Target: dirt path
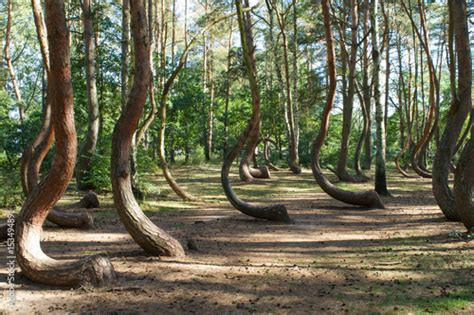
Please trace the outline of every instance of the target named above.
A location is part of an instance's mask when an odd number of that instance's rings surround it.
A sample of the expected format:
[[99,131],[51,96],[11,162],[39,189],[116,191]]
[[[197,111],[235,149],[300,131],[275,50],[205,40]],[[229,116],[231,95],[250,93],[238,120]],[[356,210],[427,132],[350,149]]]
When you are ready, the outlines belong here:
[[[82,288],[59,290],[55,288],[33,284],[18,274],[16,281],[16,306],[6,306],[6,247],[0,244],[0,291],[0,312],[24,314],[31,313],[101,313],[122,314],[151,313],[157,314],[206,313],[290,313],[294,314],[321,313],[337,314],[398,313],[474,313],[474,243],[459,237],[454,231],[464,231],[462,224],[446,222],[431,196],[430,181],[405,179],[392,174],[390,181],[394,198],[385,199],[388,209],[363,211],[348,207],[328,197],[317,188],[308,170],[302,176],[294,176],[286,172],[274,173],[273,179],[249,185],[236,184],[236,191],[248,199],[260,196],[262,202],[282,202],[287,206],[295,224],[285,225],[251,219],[232,209],[220,192],[218,172],[210,167],[192,170],[192,179],[182,182],[191,192],[207,199],[208,203],[183,203],[174,198],[158,176],[149,178],[154,187],[143,207],[154,222],[167,229],[185,245],[188,239],[195,240],[198,251],[188,250],[184,260],[148,257],[135,245],[119,222],[112,207],[110,194],[103,196],[103,208],[95,210],[97,228],[93,231],[63,230],[50,226],[45,229],[43,245],[46,252],[57,258],[70,258],[99,253],[109,254],[119,275],[117,285],[107,288]],[[176,171],[176,177],[189,176],[190,168]],[[76,196],[67,196],[72,201]]]

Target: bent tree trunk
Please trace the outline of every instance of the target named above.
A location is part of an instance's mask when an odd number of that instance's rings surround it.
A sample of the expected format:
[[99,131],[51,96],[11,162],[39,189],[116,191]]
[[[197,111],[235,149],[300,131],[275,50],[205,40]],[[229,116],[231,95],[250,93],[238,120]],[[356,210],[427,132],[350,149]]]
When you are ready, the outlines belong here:
[[269,138],[265,138],[264,141],[264,146],[263,153],[265,162],[269,169],[273,171],[281,171],[281,169],[276,166],[271,162],[270,157],[270,143],[276,146],[276,145],[275,141],[274,141]]
[[335,55],[330,18],[329,0],[322,0],[322,6],[325,29],[325,34],[327,46],[327,57],[329,77],[329,86],[326,105],[323,112],[322,120],[320,130],[312,145],[311,164],[314,177],[319,186],[330,196],[345,203],[372,208],[385,208],[379,196],[375,191],[357,192],[346,191],[335,186],[323,175],[319,164],[320,152],[327,134],[329,127],[330,112],[333,106],[336,93],[336,78]]
[[436,72],[430,50],[429,37],[428,31],[425,19],[424,8],[422,2],[418,0],[418,4],[420,12],[420,19],[422,34],[420,33],[410,12],[402,0],[402,5],[411,21],[413,29],[415,29],[420,42],[423,47],[427,57],[429,74],[429,111],[427,120],[424,129],[423,134],[415,146],[411,155],[411,162],[413,168],[417,174],[425,178],[430,178],[433,176],[421,168],[419,164],[419,159],[431,138],[432,132],[433,122],[435,118],[436,110],[436,106],[438,102],[439,95],[437,95],[438,91],[438,80],[436,76]]
[[[49,150],[54,140],[53,128],[51,126],[51,114],[50,93],[47,92],[46,98],[43,109],[42,124],[38,133],[30,146],[28,146],[22,154],[20,170],[21,174],[21,182],[24,193],[26,197],[35,185],[37,185],[41,163]],[[49,52],[46,35],[40,0],[32,0],[32,5],[34,21],[43,61],[45,72],[49,73]]]
[[[48,85],[47,93],[43,113],[43,120],[42,125],[37,135],[29,147],[27,147],[23,153],[21,161],[21,175],[22,185],[25,196],[28,196],[30,193],[38,184],[41,165],[44,159],[52,145],[54,140],[54,131],[51,124],[51,92]],[[63,213],[57,206],[50,211],[47,219],[52,222],[62,227],[71,228],[92,228],[93,224],[93,218],[88,212],[79,211],[72,213]],[[50,66],[48,45],[40,1],[38,0],[32,0],[33,14],[42,56],[47,75],[49,77]],[[79,205],[90,198],[89,193],[77,204]],[[99,207],[97,206],[86,206],[81,208],[86,208]],[[85,205],[90,205],[86,202]]]
[[108,259],[101,256],[94,256],[79,260],[67,260],[61,261],[50,258],[42,250],[40,245],[42,229],[42,225],[48,214],[49,209],[53,207],[65,191],[73,175],[76,156],[77,143],[74,122],[69,43],[69,31],[66,25],[66,21],[63,0],[51,0],[46,3],[46,21],[49,44],[52,49],[49,81],[48,84],[55,93],[51,97],[52,120],[56,138],[56,150],[52,165],[47,175],[29,195],[18,217],[15,236],[17,261],[25,276],[34,281],[50,285],[75,286],[81,284],[103,285],[115,280],[115,273],[113,267]]
[[[451,92],[451,106],[446,118],[446,125],[442,136],[433,162],[432,185],[434,195],[437,202],[442,211],[448,220],[459,221],[460,217],[458,213],[453,195],[448,182],[451,160],[453,156],[456,144],[468,114],[471,109],[472,103],[471,97],[472,79],[471,67],[472,63],[469,40],[469,34],[466,13],[466,2],[463,0],[454,0],[448,2],[449,6],[449,49]],[[456,73],[458,73],[458,80],[456,80]],[[456,46],[456,51],[454,48],[454,41]],[[455,51],[457,52],[457,60],[456,57]]]
[[84,177],[91,171],[92,163],[91,159],[96,150],[98,140],[100,124],[100,117],[95,74],[95,56],[94,33],[92,11],[92,0],[83,0],[83,13],[84,35],[85,57],[86,79],[86,83],[88,110],[88,129],[85,141],[79,155],[76,176],[77,183],[79,190],[93,189],[92,188],[91,184],[86,185]]
[[[239,168],[239,175],[241,180],[247,183],[251,183],[254,178],[265,179],[271,178],[270,169],[265,164],[259,167],[256,158],[255,152],[257,147],[261,140],[258,139],[259,135],[258,133],[252,136],[255,137],[246,141],[252,144],[245,151],[240,163]],[[250,165],[252,162],[253,166]]]
[[152,255],[184,256],[184,251],[180,243],[163,230],[159,228],[143,213],[132,192],[130,154],[132,139],[145,105],[151,75],[150,60],[150,47],[147,29],[146,13],[144,0],[130,0],[132,36],[134,40],[135,66],[135,74],[132,88],[126,105],[114,129],[112,141],[111,175],[115,207],[124,225],[134,240],[148,253]]
[[[254,139],[258,137],[260,126],[260,98],[258,90],[255,57],[253,49],[253,37],[251,29],[251,25],[250,16],[248,12],[244,14],[241,0],[235,0],[236,7],[241,40],[243,50],[244,60],[247,70],[252,96],[252,115],[247,127],[243,133],[239,137],[237,142],[225,158],[223,164],[221,172],[221,182],[227,198],[232,205],[238,210],[247,215],[258,218],[290,223],[291,220],[284,205],[256,206],[250,204],[238,198],[232,188],[229,178],[230,169],[234,161],[247,141],[247,139]],[[256,141],[249,141],[246,147],[247,151],[255,150]],[[248,7],[248,0],[245,0],[245,6]]]

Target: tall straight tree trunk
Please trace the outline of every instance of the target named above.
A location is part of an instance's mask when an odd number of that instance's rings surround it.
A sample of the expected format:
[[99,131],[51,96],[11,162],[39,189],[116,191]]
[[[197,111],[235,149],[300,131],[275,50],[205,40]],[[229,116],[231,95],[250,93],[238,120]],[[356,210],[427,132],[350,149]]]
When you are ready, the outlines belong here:
[[213,41],[213,36],[209,36],[209,40],[208,44],[209,46],[207,50],[208,56],[206,59],[208,63],[207,70],[207,77],[208,89],[210,97],[208,108],[207,133],[207,158],[209,161],[212,157],[213,145],[214,123],[215,84],[214,79],[214,61],[213,46],[214,42]]
[[384,110],[381,102],[380,83],[380,62],[379,39],[378,40],[379,32],[379,28],[377,19],[378,7],[378,0],[371,0],[370,15],[372,30],[372,51],[373,65],[372,74],[374,89],[374,100],[376,112],[376,148],[377,146],[376,159],[375,186],[376,193],[385,196],[390,195],[387,188],[386,171],[386,144],[384,120]]
[[[472,59],[470,48],[468,25],[466,14],[466,0],[448,0],[449,12],[449,24],[448,35],[449,61],[451,89],[451,106],[449,111],[446,116],[446,124],[433,162],[432,185],[435,198],[439,206],[448,220],[455,221],[461,221],[461,216],[448,181],[451,160],[453,156],[457,141],[461,133],[463,126],[468,115],[472,108],[471,92],[472,84]],[[461,169],[457,178],[458,191],[459,205],[467,206],[465,186],[470,184],[465,175],[469,176],[467,164],[469,160],[464,156],[466,160],[460,163]],[[464,220],[467,218],[464,216],[469,209],[462,209]]]
[[229,25],[228,46],[227,63],[226,67],[225,98],[224,121],[224,132],[223,147],[224,159],[228,152],[228,138],[229,116],[229,107],[231,87],[231,77],[232,51],[232,46],[233,24],[233,20],[231,20]]
[[327,99],[326,105],[323,110],[322,119],[319,132],[312,144],[311,157],[311,164],[313,175],[322,190],[332,197],[345,203],[370,208],[385,208],[378,194],[374,191],[357,192],[347,191],[339,188],[334,185],[326,178],[322,172],[319,164],[320,152],[326,138],[329,129],[330,113],[334,103],[336,94],[336,74],[334,42],[332,33],[330,13],[330,0],[322,0],[322,7],[325,31],[325,35],[327,51],[327,61],[329,80]]
[[7,5],[7,23],[5,37],[4,54],[5,62],[6,62],[11,81],[13,86],[14,92],[18,106],[19,118],[21,123],[23,123],[25,118],[25,111],[22,102],[22,98],[21,91],[18,84],[10,53],[10,43],[12,23],[12,8],[13,10],[12,0],[8,0]]
[[94,256],[79,260],[56,260],[48,256],[42,251],[40,243],[43,223],[47,216],[50,209],[54,206],[64,193],[73,175],[76,156],[77,141],[74,122],[73,97],[70,62],[69,31],[67,27],[63,0],[51,0],[46,3],[46,24],[48,32],[49,47],[51,48],[50,61],[51,61],[48,82],[51,91],[55,91],[51,97],[52,122],[56,138],[56,150],[52,165],[47,175],[32,192],[26,200],[18,217],[15,236],[17,261],[24,275],[35,282],[51,285],[74,286],[81,284],[103,285],[112,282],[115,278],[115,273],[113,267],[108,259],[101,256]]
[[[236,7],[244,60],[250,85],[250,90],[252,94],[252,115],[246,128],[239,137],[234,147],[230,150],[223,163],[221,173],[221,182],[227,198],[232,205],[238,210],[247,215],[257,218],[290,223],[291,220],[284,205],[256,206],[250,204],[238,198],[232,188],[229,178],[229,174],[231,166],[243,147],[247,142],[246,151],[254,152],[258,139],[261,121],[260,106],[260,97],[258,87],[258,79],[256,67],[255,52],[252,30],[252,26],[249,12],[243,13],[242,0],[235,0]],[[245,8],[249,8],[248,0],[245,0]],[[248,154],[245,158],[248,160],[246,164],[250,163]]]
[[134,51],[135,73],[132,89],[126,105],[116,125],[113,133],[112,144],[111,174],[114,203],[121,220],[132,237],[146,252],[152,255],[184,256],[184,251],[179,242],[163,230],[157,227],[149,218],[145,216],[135,199],[132,191],[130,153],[133,137],[144,108],[151,76],[150,57],[150,45],[147,27],[145,4],[145,0],[131,0],[131,25],[134,42]]
[[78,188],[81,190],[85,190],[95,188],[90,184],[85,184],[84,177],[91,171],[92,163],[92,155],[95,153],[98,141],[100,126],[100,117],[95,74],[95,51],[94,34],[93,19],[92,0],[83,0],[83,19],[84,31],[83,35],[84,39],[85,53],[86,83],[88,110],[88,129],[86,137],[78,158],[78,162],[76,170],[76,177]]
[[298,2],[297,0],[293,0],[292,4],[293,6],[293,43],[292,48],[293,59],[292,57],[293,65],[292,73],[293,89],[293,94],[292,98],[294,110],[294,127],[295,139],[294,150],[297,156],[297,163],[299,166],[299,151],[300,129],[300,115],[299,92],[299,78],[298,61],[299,57],[298,38],[298,13],[297,6]]
[[[336,170],[336,174],[340,180],[344,181],[355,182],[359,181],[362,179],[357,179],[350,175],[347,170],[347,165],[349,146],[349,138],[351,130],[353,111],[353,107],[355,92],[355,80],[357,60],[357,51],[358,45],[357,41],[358,25],[358,4],[356,0],[350,0],[351,18],[351,45],[350,56],[348,62],[349,71],[347,79],[347,90],[345,91],[345,95],[343,103],[343,123],[341,143]],[[346,32],[341,32],[343,36]]]
[[271,0],[271,4],[276,14],[282,40],[283,56],[283,62],[286,104],[287,125],[288,129],[289,159],[289,166],[292,172],[299,175],[302,171],[299,165],[299,156],[297,150],[297,138],[295,126],[296,122],[294,112],[293,95],[291,85],[291,80],[289,62],[289,47],[287,35],[285,18],[278,8],[278,6],[275,0]]
[[362,86],[364,101],[365,106],[368,113],[368,119],[369,131],[365,139],[364,146],[364,153],[362,161],[362,169],[367,170],[371,170],[372,160],[372,144],[373,146],[372,136],[372,86],[369,81],[370,66],[369,57],[369,34],[370,30],[369,25],[370,7],[369,0],[364,0],[364,37],[365,35],[363,46],[363,82]]

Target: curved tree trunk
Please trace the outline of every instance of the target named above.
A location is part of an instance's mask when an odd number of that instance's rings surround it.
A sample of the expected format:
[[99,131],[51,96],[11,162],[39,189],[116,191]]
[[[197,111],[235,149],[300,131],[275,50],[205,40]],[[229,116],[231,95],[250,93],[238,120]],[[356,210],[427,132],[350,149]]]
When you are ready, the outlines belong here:
[[84,182],[84,176],[88,174],[91,170],[92,164],[91,158],[96,150],[99,135],[100,123],[100,116],[95,74],[95,54],[94,33],[92,11],[92,0],[83,0],[83,13],[84,35],[86,79],[86,85],[88,108],[88,129],[86,137],[78,158],[78,161],[76,171],[76,179],[79,190],[85,190],[94,188]]
[[69,45],[69,32],[67,28],[63,0],[51,0],[46,3],[46,21],[49,44],[52,49],[49,81],[48,85],[54,93],[51,98],[52,121],[56,137],[56,152],[51,168],[46,176],[30,194],[20,212],[16,226],[16,255],[18,263],[27,278],[44,284],[55,285],[74,286],[86,283],[94,285],[101,285],[109,283],[115,279],[115,273],[113,267],[108,259],[101,256],[94,256],[74,261],[67,260],[59,261],[51,258],[42,251],[40,243],[43,223],[47,216],[49,211],[57,202],[65,191],[73,175],[76,156],[77,141],[74,123],[73,96],[71,77]]
[[[449,57],[450,63],[451,99],[451,108],[446,117],[446,125],[439,144],[433,163],[433,174],[432,185],[435,198],[439,206],[448,220],[459,221],[460,217],[458,213],[453,195],[448,182],[451,160],[453,156],[456,144],[468,114],[472,107],[471,102],[472,75],[471,70],[472,59],[470,50],[468,24],[466,16],[466,2],[463,0],[453,0],[448,2],[449,6]],[[457,58],[455,57],[454,42],[456,46]],[[456,80],[456,74],[458,71],[458,80]]]
[[435,119],[436,109],[439,97],[438,81],[434,64],[431,54],[429,42],[429,36],[425,18],[424,7],[421,1],[419,0],[418,4],[420,12],[420,20],[422,31],[422,35],[419,31],[410,11],[405,5],[405,4],[402,0],[402,5],[406,12],[412,23],[412,27],[416,30],[419,40],[425,51],[427,58],[429,74],[429,111],[422,136],[421,137],[416,144],[411,155],[411,162],[413,168],[417,174],[425,178],[432,178],[431,174],[422,169],[419,164],[419,159],[422,154],[424,149],[431,138],[433,123]]
[[[44,159],[52,145],[54,140],[54,131],[51,124],[51,92],[48,85],[47,93],[43,113],[43,121],[40,130],[30,146],[24,150],[21,160],[21,176],[23,191],[26,197],[37,186],[39,179],[41,165]],[[93,224],[93,218],[89,213],[82,211],[78,211],[74,213],[63,213],[60,208],[56,207],[50,211],[47,219],[52,222],[62,227],[71,228],[92,228]],[[48,77],[50,69],[49,51],[40,0],[32,0],[33,14],[42,56],[47,75]],[[88,194],[77,204],[80,205],[89,198]],[[82,208],[89,208],[87,205]],[[81,208],[75,206],[73,208]]]
[[[255,152],[258,144],[262,141],[258,139],[259,135],[255,134],[256,139],[248,139],[247,142],[251,142],[253,147],[249,147],[244,153],[239,165],[239,175],[241,180],[247,183],[251,183],[254,178],[263,179],[267,179],[271,178],[269,167],[263,165],[259,167],[256,158]],[[251,162],[253,166],[249,166]]]
[[145,5],[144,0],[130,0],[132,32],[134,40],[135,66],[135,75],[132,89],[125,108],[114,129],[112,141],[111,175],[115,207],[124,225],[134,240],[148,253],[152,255],[184,256],[184,251],[180,243],[163,230],[159,228],[143,213],[133,195],[131,184],[131,175],[130,154],[132,139],[143,111],[146,100],[151,75],[150,58],[150,48],[147,27]]
[[318,184],[327,194],[336,199],[349,204],[372,208],[385,208],[376,191],[356,192],[346,191],[335,186],[323,175],[319,164],[320,152],[327,134],[329,127],[330,112],[334,103],[336,92],[336,78],[335,55],[330,18],[329,0],[322,0],[322,6],[325,29],[325,34],[327,46],[327,57],[329,77],[329,87],[327,97],[327,102],[323,111],[321,125],[319,133],[315,139],[312,146],[311,163],[313,174]]
[[[30,145],[26,148],[22,154],[20,170],[21,174],[21,182],[24,194],[27,196],[32,187],[36,186],[38,179],[39,169],[43,160],[51,146],[54,140],[53,130],[51,127],[51,106],[49,93],[47,93],[43,109],[42,125],[37,135]],[[43,60],[45,72],[48,73],[50,68],[49,53],[46,34],[40,0],[32,0],[32,6],[34,21],[36,28],[37,35]]]
[[[245,65],[246,65],[252,96],[252,116],[247,127],[238,139],[237,143],[229,152],[224,160],[221,172],[221,182],[227,198],[232,205],[238,210],[247,215],[258,218],[290,223],[291,220],[284,205],[259,206],[255,206],[243,201],[236,196],[231,186],[229,178],[229,173],[233,162],[245,144],[247,142],[246,151],[255,150],[255,146],[258,140],[260,125],[260,96],[258,90],[257,75],[256,70],[253,39],[251,28],[250,16],[248,12],[244,15],[241,0],[235,0],[242,45]],[[245,0],[245,6],[248,7],[248,0]],[[257,141],[247,141],[249,139],[257,139]]]
[[270,148],[270,143],[274,145],[275,146],[277,145],[275,141],[274,141],[269,138],[265,138],[263,142],[264,142],[264,146],[263,153],[265,162],[268,168],[273,171],[281,171],[281,169],[273,164],[270,160],[270,152],[269,154]]

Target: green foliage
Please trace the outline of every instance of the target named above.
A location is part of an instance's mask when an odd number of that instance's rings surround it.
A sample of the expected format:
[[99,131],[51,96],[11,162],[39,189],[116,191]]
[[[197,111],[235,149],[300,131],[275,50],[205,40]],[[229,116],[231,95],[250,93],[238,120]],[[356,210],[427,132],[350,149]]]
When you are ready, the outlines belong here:
[[85,187],[86,186],[94,187],[94,190],[100,192],[107,191],[111,191],[110,170],[110,153],[98,153],[97,151],[91,155],[91,171],[85,173],[84,178]]
[[21,185],[19,175],[19,168],[17,163],[11,163],[5,155],[0,155],[0,207],[5,208],[13,208],[20,205],[23,201],[23,194],[21,190]]

